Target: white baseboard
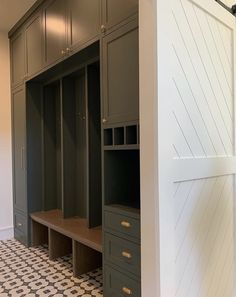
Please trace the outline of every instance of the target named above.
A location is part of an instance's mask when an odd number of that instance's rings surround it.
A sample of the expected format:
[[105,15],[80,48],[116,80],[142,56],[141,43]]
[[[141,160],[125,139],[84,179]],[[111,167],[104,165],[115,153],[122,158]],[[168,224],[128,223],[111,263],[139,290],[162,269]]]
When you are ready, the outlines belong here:
[[4,240],[11,239],[14,237],[14,231],[13,227],[3,227],[5,228],[0,228],[0,240]]

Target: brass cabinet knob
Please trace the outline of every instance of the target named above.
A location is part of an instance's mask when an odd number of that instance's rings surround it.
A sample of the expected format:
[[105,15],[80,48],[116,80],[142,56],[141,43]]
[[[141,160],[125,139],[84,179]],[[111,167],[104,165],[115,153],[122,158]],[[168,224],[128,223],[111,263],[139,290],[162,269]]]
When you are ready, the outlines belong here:
[[132,257],[131,253],[124,251],[123,250],[122,255],[124,258],[131,259]]
[[68,54],[72,52],[73,51],[69,46],[68,48],[67,46],[66,51]]
[[104,123],[108,122],[107,121],[107,119],[103,118],[102,121]]
[[126,287],[123,287],[122,290],[122,292],[126,294],[127,295],[132,295],[132,290]]
[[17,227],[22,227],[22,223],[17,223]]
[[105,25],[101,25],[101,32],[104,33],[106,32],[106,28]]
[[131,224],[130,223],[126,221],[122,221],[121,224],[122,227],[129,228],[131,227]]
[[66,51],[65,50],[61,50],[61,54],[64,55],[66,54]]

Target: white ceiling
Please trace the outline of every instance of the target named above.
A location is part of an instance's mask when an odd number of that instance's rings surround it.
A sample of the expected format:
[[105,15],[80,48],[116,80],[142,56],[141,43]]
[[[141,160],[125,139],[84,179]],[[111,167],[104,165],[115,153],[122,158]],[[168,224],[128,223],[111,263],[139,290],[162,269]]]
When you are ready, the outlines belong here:
[[15,24],[25,13],[36,1],[37,0],[0,0],[0,31],[8,32]]

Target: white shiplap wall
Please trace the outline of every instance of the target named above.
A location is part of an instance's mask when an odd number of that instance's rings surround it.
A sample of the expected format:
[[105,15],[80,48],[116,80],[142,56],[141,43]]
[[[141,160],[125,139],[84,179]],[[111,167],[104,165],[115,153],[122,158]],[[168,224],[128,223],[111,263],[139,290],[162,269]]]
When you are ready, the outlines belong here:
[[[234,268],[232,264],[234,260],[234,174],[228,174],[227,165],[227,159],[233,160],[235,150],[234,69],[234,37],[235,23],[234,18],[220,6],[211,6],[209,0],[174,0],[172,13],[173,19],[172,51],[174,92],[172,110],[174,127],[173,152],[179,173],[174,184],[173,207],[174,215],[175,253],[175,297],[234,297],[233,288]],[[214,168],[209,168],[209,173],[206,177],[203,171],[204,167],[208,168],[214,157]],[[224,167],[219,175],[215,169],[220,159]],[[189,171],[185,167],[187,158],[192,165]]]
[[165,0],[158,0],[158,121],[158,192],[160,267],[160,297],[235,297],[236,293],[234,288],[235,230],[234,222],[235,216],[235,180],[236,168],[235,105],[235,29],[235,18],[217,3],[211,0],[172,0],[171,9]]

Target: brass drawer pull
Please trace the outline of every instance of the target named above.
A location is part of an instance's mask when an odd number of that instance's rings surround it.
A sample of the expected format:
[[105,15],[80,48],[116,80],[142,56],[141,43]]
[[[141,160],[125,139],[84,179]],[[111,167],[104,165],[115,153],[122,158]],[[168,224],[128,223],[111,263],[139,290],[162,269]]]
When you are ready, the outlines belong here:
[[123,251],[122,254],[122,256],[128,259],[131,259],[132,257],[132,256],[129,252]]
[[126,228],[130,228],[131,226],[131,224],[130,223],[126,221],[122,221],[121,223],[121,227],[122,226]]
[[123,287],[122,289],[123,293],[124,293],[128,295],[132,295],[132,291],[128,288],[127,287]]

